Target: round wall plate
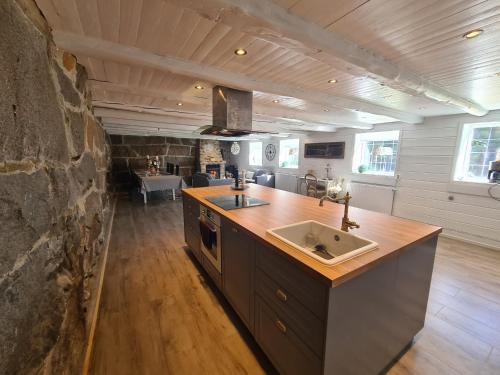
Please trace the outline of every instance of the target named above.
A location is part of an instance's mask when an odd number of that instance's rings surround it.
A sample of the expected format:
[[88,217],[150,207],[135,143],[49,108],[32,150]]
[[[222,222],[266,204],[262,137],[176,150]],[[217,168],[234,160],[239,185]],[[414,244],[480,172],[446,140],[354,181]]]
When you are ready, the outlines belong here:
[[266,147],[265,151],[265,155],[268,161],[272,161],[275,157],[276,153],[276,148],[274,144],[268,144]]
[[240,152],[240,146],[237,142],[233,142],[233,144],[231,146],[231,153],[234,155],[238,155]]

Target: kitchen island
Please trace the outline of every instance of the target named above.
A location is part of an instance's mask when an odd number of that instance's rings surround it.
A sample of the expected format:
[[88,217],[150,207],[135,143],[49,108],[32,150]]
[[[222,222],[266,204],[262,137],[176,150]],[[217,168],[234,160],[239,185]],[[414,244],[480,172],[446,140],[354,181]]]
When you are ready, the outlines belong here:
[[[412,342],[424,323],[437,239],[441,228],[356,208],[350,208],[350,217],[362,226],[352,233],[376,242],[379,247],[334,266],[327,266],[269,234],[268,229],[311,219],[340,229],[344,209],[343,205],[332,203],[319,207],[317,199],[252,184],[243,194],[269,202],[269,205],[232,210],[225,210],[209,202],[206,197],[240,194],[227,186],[183,189],[185,241],[204,267],[279,371],[284,374],[376,374],[387,368]],[[202,244],[198,220],[200,209],[208,209],[220,217],[220,247],[221,267],[217,270],[200,249]]]

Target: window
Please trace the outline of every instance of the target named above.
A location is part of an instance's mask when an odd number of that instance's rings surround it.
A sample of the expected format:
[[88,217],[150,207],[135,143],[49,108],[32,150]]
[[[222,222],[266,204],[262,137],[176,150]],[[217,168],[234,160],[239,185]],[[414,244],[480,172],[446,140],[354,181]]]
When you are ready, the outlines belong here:
[[464,124],[456,163],[454,179],[459,181],[482,182],[488,182],[487,178],[489,167],[489,161],[500,160],[500,123],[478,123],[474,124]]
[[384,132],[376,132],[356,134],[354,155],[353,162],[353,172],[358,173],[362,173],[393,176],[396,168],[397,155],[399,143],[399,131],[386,131]]
[[249,164],[252,165],[257,166],[261,166],[262,164],[262,142],[250,142],[249,145]]
[[280,141],[279,150],[279,168],[298,168],[299,164],[299,139],[287,139]]

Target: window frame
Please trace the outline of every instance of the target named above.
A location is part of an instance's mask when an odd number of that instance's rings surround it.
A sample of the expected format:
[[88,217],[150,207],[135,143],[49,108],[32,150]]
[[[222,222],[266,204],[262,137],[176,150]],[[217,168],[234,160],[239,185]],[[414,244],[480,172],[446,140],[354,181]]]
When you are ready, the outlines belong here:
[[[278,158],[278,168],[283,169],[289,169],[298,170],[300,166],[300,138],[288,138],[284,139],[280,139],[279,141]],[[281,155],[282,145],[281,147],[282,142],[286,142],[289,141],[297,141],[297,166],[291,167],[290,166],[286,167],[282,167],[281,164]]]
[[[388,130],[357,133],[354,136],[354,144],[351,165],[351,173],[358,176],[373,176],[393,178],[396,177],[399,165],[399,161],[401,148],[401,139],[402,131],[399,129],[395,129],[393,130]],[[397,151],[395,156],[394,154],[394,170],[391,172],[385,172],[369,171],[361,173],[358,169],[361,164],[360,162],[361,158],[361,152],[360,147],[363,141],[370,141],[371,138],[376,138],[375,134],[381,134],[383,133],[387,134],[390,133],[397,134],[397,137],[393,137],[392,141],[397,141]],[[380,141],[382,140],[371,140],[372,141]],[[368,139],[359,139],[363,137]],[[381,141],[388,141],[386,139]]]
[[[460,122],[459,131],[457,135],[457,140],[454,156],[454,162],[451,177],[451,183],[456,186],[458,184],[465,186],[477,186],[477,184],[491,184],[486,177],[484,180],[465,179],[465,176],[460,180],[458,176],[459,172],[463,176],[467,171],[463,166],[467,157],[467,150],[473,135],[473,130],[477,128],[486,127],[500,127],[500,120],[491,120],[493,121],[473,122]],[[468,129],[466,135],[466,127]],[[469,160],[470,158],[470,151],[469,153]]]
[[[263,165],[263,142],[261,141],[249,141],[249,146],[248,144],[249,149],[248,158],[249,166],[255,166],[259,167]],[[252,164],[251,159],[251,145],[254,144],[258,144],[256,143],[260,144],[260,164]]]

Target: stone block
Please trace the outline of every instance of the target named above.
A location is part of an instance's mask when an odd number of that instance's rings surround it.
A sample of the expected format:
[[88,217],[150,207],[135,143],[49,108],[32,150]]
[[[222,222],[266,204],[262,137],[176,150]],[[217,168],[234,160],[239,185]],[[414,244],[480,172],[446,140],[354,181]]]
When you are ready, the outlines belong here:
[[70,72],[74,70],[76,66],[76,60],[75,56],[70,53],[65,51],[64,53],[63,51],[62,59],[63,65],[66,70]]
[[142,145],[146,144],[146,137],[142,136],[136,136],[128,135],[124,135],[123,138],[123,142],[124,144],[137,145]]
[[56,282],[59,270],[63,264],[64,258],[61,250],[62,246],[60,239],[55,239],[42,244],[30,254],[18,269],[4,279],[0,285],[0,293],[2,300],[0,307],[0,335],[2,342],[0,346],[0,374],[17,374],[38,373],[37,370],[58,339],[65,312],[65,303],[68,295]]
[[87,73],[85,69],[82,65],[78,64],[76,66],[77,73],[76,74],[76,87],[78,91],[84,95],[87,95],[87,80],[88,78]]
[[86,120],[86,137],[85,135],[87,149],[93,151],[95,142],[94,141],[96,137],[97,129],[97,125],[95,119],[91,116],[87,116]]
[[66,75],[62,69],[58,64],[54,62],[53,66],[57,76],[60,88],[60,91],[66,101],[74,106],[79,107],[81,104],[82,100],[71,79]]
[[85,152],[80,159],[80,160],[72,165],[69,170],[70,184],[70,189],[71,195],[70,202],[73,202],[84,193],[91,187],[96,177],[96,166],[94,160],[89,152]]
[[85,147],[85,125],[84,121],[83,114],[79,112],[75,112],[70,110],[68,113],[69,125],[72,138],[73,148],[74,150],[71,156],[74,157],[81,155],[84,151]]
[[191,147],[189,146],[174,145],[170,145],[168,149],[168,156],[191,156]]
[[110,140],[112,145],[119,145],[123,144],[123,136],[121,135],[117,135],[111,134],[110,136]]
[[[136,152],[132,150],[132,146],[126,145],[112,145],[111,149],[112,153],[112,157],[135,157],[139,156]],[[137,147],[139,146],[134,146]]]
[[183,145],[196,146],[198,141],[197,139],[184,138],[180,139],[180,140]]
[[168,144],[179,145],[183,144],[183,143],[182,139],[178,138],[170,137],[166,137],[166,143]]
[[50,181],[45,171],[40,170],[31,174],[20,173],[8,175],[0,175],[0,228],[0,242],[2,246],[0,253],[0,275],[10,270],[18,257],[22,256],[29,250],[42,234],[49,230],[53,215],[52,205],[49,188]]
[[61,168],[48,168],[48,174],[50,181],[51,204],[54,209],[57,216],[61,215],[68,207],[69,204],[74,205],[75,201],[71,202],[70,201],[69,178],[65,169]]
[[54,84],[50,74],[50,65],[47,54],[47,42],[43,35],[38,32],[24,15],[15,1],[0,1],[0,34],[3,38],[0,47],[0,160],[20,160],[24,158],[37,159],[44,156],[47,160],[66,162],[68,157],[63,114],[60,108]]
[[146,162],[146,158],[129,158],[128,160],[129,164],[132,169],[143,169],[147,166],[145,166]]
[[151,156],[149,157],[159,156],[167,154],[167,147],[169,146],[163,145],[131,145],[130,148],[134,154],[134,155],[130,154],[130,156],[140,156],[146,158],[147,155]]
[[165,137],[159,136],[147,136],[145,140],[145,144],[156,145],[162,145],[166,143],[165,141]]
[[112,158],[112,164],[111,162],[113,172],[124,171],[128,170],[128,167],[127,158],[115,157]]

